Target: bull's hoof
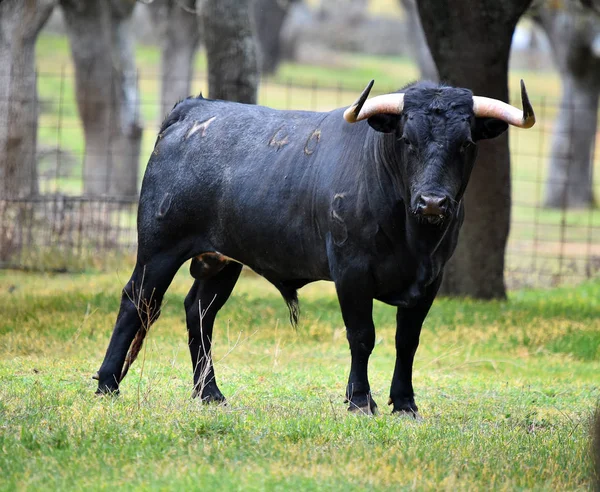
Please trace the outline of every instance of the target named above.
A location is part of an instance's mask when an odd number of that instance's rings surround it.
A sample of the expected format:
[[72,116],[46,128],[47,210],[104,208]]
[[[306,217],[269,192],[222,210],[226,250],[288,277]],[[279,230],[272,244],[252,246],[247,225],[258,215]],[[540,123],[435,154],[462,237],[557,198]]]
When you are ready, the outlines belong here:
[[423,417],[420,415],[418,411],[414,410],[393,410],[391,415],[407,418],[419,422],[423,421]]
[[199,398],[203,404],[216,404],[225,406],[227,404],[226,399],[224,396],[216,386],[207,386],[201,389],[199,388],[194,390],[192,394],[192,398]]
[[362,415],[366,415],[373,416],[379,414],[377,405],[370,395],[366,395],[365,397],[361,398],[357,398],[355,397],[351,400],[346,400],[349,404],[348,411],[355,414]]
[[418,408],[415,403],[413,398],[404,398],[399,401],[394,402],[390,396],[388,401],[388,405],[393,405],[392,415],[405,416],[411,418],[417,421],[422,421],[423,419],[419,413]]
[[119,388],[113,388],[105,386],[103,387],[99,386],[95,392],[96,397],[97,396],[118,396],[120,393]]
[[348,412],[359,415],[377,416],[379,413],[377,405],[369,405],[361,407],[350,405],[348,408]]

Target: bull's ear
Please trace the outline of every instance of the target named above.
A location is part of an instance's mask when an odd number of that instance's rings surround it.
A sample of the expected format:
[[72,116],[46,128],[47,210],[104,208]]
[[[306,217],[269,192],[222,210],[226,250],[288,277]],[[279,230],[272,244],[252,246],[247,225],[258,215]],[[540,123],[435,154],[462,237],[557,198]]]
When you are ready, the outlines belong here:
[[501,120],[494,118],[489,118],[479,117],[476,118],[475,127],[472,133],[472,137],[474,141],[494,138],[500,135],[506,131],[508,127],[507,123]]
[[374,130],[385,133],[390,133],[394,132],[398,125],[400,121],[400,115],[386,114],[377,114],[367,119],[368,123]]

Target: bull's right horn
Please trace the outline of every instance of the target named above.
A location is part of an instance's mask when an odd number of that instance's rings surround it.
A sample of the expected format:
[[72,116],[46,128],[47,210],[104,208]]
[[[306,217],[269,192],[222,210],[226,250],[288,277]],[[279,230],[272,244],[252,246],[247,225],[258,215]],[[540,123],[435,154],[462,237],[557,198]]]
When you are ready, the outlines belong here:
[[401,114],[404,106],[404,94],[400,93],[388,94],[377,96],[371,99],[366,100],[374,83],[373,79],[367,86],[355,103],[344,112],[344,119],[351,124],[371,117],[377,114]]

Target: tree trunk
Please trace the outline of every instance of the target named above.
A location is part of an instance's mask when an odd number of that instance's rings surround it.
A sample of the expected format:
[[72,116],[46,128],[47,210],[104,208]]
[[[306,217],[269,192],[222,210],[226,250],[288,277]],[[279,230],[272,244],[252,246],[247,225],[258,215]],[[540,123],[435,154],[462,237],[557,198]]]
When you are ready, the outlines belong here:
[[37,127],[38,114],[35,63],[35,44],[39,32],[53,10],[56,0],[2,0],[0,4],[0,70],[2,71],[0,79],[0,195],[4,198],[19,198],[38,194],[36,157]]
[[263,74],[273,74],[277,69],[281,59],[281,50],[280,35],[282,27],[289,11],[292,6],[297,0],[254,0],[253,16],[256,27],[257,40],[259,48],[259,60],[260,72]]
[[427,43],[423,30],[417,7],[416,0],[399,0],[402,6],[406,15],[405,20],[408,42],[414,60],[419,67],[421,79],[438,81],[438,72]]
[[250,17],[250,0],[205,0],[202,11],[203,30],[207,55],[209,79],[209,94],[211,98],[228,100],[249,103],[256,103],[257,97],[258,82],[257,49]]
[[200,38],[200,27],[199,17],[196,13],[196,0],[155,0],[149,7],[153,22],[160,42],[161,52],[161,107],[163,116],[180,100],[190,95],[190,86],[193,73],[193,62]]
[[[517,21],[529,5],[530,0],[488,0],[477,2],[470,0],[418,0],[418,7],[424,31],[441,79],[453,85],[470,88],[475,94],[508,101],[508,62],[512,37]],[[442,293],[454,295],[466,295],[481,298],[504,298],[506,294],[504,279],[504,257],[510,222],[511,190],[508,132],[497,139],[479,142],[479,153],[464,198],[466,216],[456,251],[445,270]]]
[[368,0],[320,0],[317,9],[318,14],[322,21],[326,21],[333,18],[342,19],[344,23],[347,23],[352,26],[358,24],[366,19],[368,15]]
[[600,43],[600,16],[591,9],[583,7],[578,1],[570,0],[560,4],[552,4],[547,1],[538,2],[532,10],[534,20],[543,28],[549,38],[555,62],[561,75],[562,89],[562,100],[558,117],[555,124],[545,199],[545,206],[560,208],[593,206],[594,202],[592,182],[594,145],[597,127],[597,117],[600,88],[600,53],[595,50],[595,43]]
[[559,208],[589,207],[594,205],[593,186],[593,164],[594,146],[596,137],[599,88],[581,86],[580,81],[568,74],[562,73],[562,100],[559,113],[555,125],[552,144],[552,150],[546,187],[545,206]]
[[105,0],[100,2],[81,0],[61,0],[76,71],[76,95],[80,115],[84,129],[86,145],[84,167],[84,194],[91,196],[106,195],[133,199],[137,196],[138,166],[142,133],[139,111],[139,99],[131,27],[131,17],[135,4],[135,0]]

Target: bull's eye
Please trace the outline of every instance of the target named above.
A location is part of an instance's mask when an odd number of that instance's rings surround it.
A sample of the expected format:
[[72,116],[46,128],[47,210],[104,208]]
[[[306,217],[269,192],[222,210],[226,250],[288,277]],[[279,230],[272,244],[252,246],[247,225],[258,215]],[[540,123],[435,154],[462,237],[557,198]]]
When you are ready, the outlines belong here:
[[461,146],[460,149],[460,153],[463,154],[469,150],[474,144],[474,143],[471,139],[467,139],[469,140],[464,141]]
[[413,145],[411,141],[404,135],[402,135],[399,140],[404,144],[410,149],[414,146]]

